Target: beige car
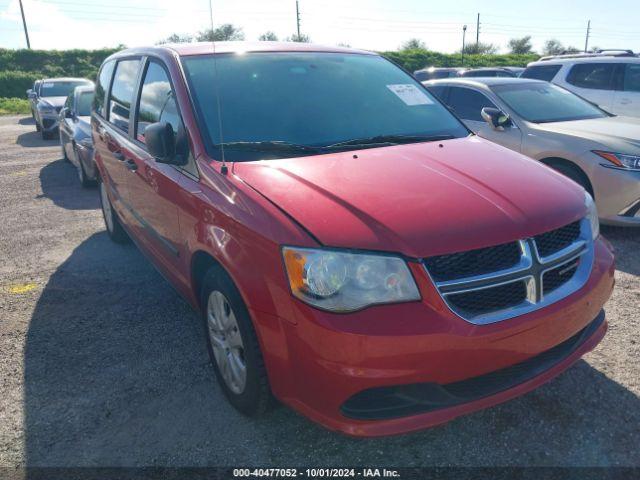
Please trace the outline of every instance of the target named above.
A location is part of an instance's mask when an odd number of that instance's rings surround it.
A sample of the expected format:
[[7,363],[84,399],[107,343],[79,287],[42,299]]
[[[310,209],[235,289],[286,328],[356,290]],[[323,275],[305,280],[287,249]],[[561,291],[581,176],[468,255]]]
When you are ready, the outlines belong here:
[[640,118],[614,116],[567,90],[543,81],[515,78],[474,78],[470,79],[452,79],[424,82],[425,86],[453,110],[473,132],[482,137],[538,160],[561,172],[581,185],[594,197],[602,224],[640,226]]

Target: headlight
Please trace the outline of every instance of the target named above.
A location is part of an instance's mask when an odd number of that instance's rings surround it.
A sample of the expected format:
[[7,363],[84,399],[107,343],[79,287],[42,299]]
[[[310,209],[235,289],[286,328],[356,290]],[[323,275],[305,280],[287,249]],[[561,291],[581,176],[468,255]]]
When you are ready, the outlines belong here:
[[588,192],[585,192],[585,205],[587,209],[586,217],[588,218],[591,227],[592,237],[595,240],[599,234],[599,222],[597,210],[594,200]]
[[286,271],[293,295],[311,305],[327,310],[338,312],[354,311],[374,304],[393,303],[420,300],[420,293],[405,261],[397,256],[353,253],[343,251],[285,247],[283,253]]
[[617,166],[623,168],[635,170],[640,170],[640,156],[600,151],[594,151],[592,152]]

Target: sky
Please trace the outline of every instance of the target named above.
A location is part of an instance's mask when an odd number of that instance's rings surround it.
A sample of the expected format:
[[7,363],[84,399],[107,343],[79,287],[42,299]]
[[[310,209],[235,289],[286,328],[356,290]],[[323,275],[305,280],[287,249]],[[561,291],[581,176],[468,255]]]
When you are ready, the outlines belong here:
[[[604,7],[601,0],[539,0],[533,1],[499,0],[435,2],[424,0],[299,0],[301,33],[309,35],[313,42],[330,45],[345,44],[353,47],[374,50],[395,50],[409,38],[418,38],[433,50],[444,52],[458,51],[462,44],[463,25],[467,25],[466,42],[475,42],[477,13],[480,14],[480,41],[496,44],[502,52],[507,52],[508,39],[530,35],[535,50],[541,51],[545,41],[554,37],[565,45],[584,48],[588,20],[592,20],[589,47],[612,48],[629,48],[640,52],[640,11],[637,0],[613,0]],[[173,33],[191,34],[210,27],[209,0],[23,0],[32,49],[56,49],[113,47],[123,44],[130,47],[153,44]],[[214,24],[231,23],[242,28],[247,40],[255,40],[266,31],[273,31],[281,40],[296,32],[296,0],[212,0]],[[18,0],[0,0],[0,48],[26,48]]]

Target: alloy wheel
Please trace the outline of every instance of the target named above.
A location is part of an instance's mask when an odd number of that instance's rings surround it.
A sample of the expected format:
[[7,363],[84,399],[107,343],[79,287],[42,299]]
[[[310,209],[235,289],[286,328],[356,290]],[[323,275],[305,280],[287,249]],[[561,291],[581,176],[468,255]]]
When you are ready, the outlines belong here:
[[240,394],[244,391],[246,384],[246,363],[244,355],[244,346],[236,317],[226,297],[219,291],[212,291],[207,301],[207,330],[218,369],[227,387],[235,394]]

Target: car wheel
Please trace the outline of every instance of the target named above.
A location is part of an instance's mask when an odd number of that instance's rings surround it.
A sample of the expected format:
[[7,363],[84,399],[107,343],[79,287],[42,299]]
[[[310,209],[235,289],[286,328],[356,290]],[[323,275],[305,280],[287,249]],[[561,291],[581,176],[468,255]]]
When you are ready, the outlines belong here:
[[269,410],[273,403],[273,399],[269,385],[267,374],[259,344],[250,316],[238,290],[229,276],[220,267],[214,267],[208,271],[203,282],[201,297],[202,313],[210,358],[219,384],[229,402],[240,412],[249,416],[259,416]]
[[36,130],[38,132],[42,131],[41,130],[40,124],[38,123],[37,119],[35,120]]
[[100,181],[100,193],[101,207],[106,229],[109,236],[114,242],[122,244],[128,243],[129,238],[121,224],[116,212],[114,210],[107,193],[107,188],[104,182]]
[[562,163],[553,163],[549,165],[549,166],[570,179],[577,183],[581,186],[594,198],[594,194],[592,186],[587,176],[578,168],[568,164]]
[[75,145],[73,145],[73,154],[77,163],[77,170],[80,182],[82,187],[86,188],[90,187],[94,185],[94,181],[91,180],[87,175],[82,161],[78,153],[77,149]]

